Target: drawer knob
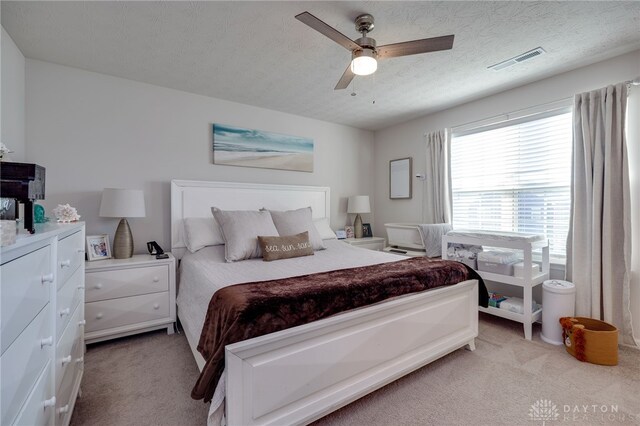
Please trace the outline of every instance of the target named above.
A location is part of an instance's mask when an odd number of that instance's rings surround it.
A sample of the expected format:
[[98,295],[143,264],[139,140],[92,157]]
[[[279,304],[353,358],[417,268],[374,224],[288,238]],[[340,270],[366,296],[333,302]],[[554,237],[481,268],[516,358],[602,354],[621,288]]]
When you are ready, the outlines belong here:
[[62,268],[66,267],[70,267],[71,263],[71,260],[68,259],[60,262],[60,267]]
[[62,310],[59,313],[61,317],[67,315],[71,314],[70,313],[70,308],[66,308]]
[[82,320],[78,322],[79,327],[80,326],[82,326],[86,325],[86,320]]
[[75,361],[77,363],[83,363],[84,361],[84,357],[78,357],[80,358],[76,358]]
[[64,406],[59,408],[58,411],[59,414],[63,414],[68,412],[69,410],[69,404],[67,404]]
[[94,286],[95,289],[99,289],[103,288],[103,284],[101,283],[99,283]]
[[43,404],[45,409],[49,407],[51,407],[55,406],[56,402],[56,398],[55,396],[51,398],[44,401]]
[[71,362],[72,357],[70,356],[72,355],[69,355],[61,359],[61,364],[64,365]]
[[159,309],[159,304],[157,303],[156,302],[153,306],[153,307],[155,310]]
[[49,273],[51,274],[42,275],[41,279],[42,283],[46,283],[48,282],[50,283],[54,281],[54,275],[53,273]]
[[81,285],[76,288],[79,290],[84,290],[85,288],[85,286]]
[[41,339],[40,344],[42,349],[45,346],[52,346],[53,344],[53,336],[49,336],[49,337]]
[[159,282],[159,277],[154,277],[153,280],[153,282]]
[[96,315],[96,319],[100,319],[103,318],[103,313],[99,313]]

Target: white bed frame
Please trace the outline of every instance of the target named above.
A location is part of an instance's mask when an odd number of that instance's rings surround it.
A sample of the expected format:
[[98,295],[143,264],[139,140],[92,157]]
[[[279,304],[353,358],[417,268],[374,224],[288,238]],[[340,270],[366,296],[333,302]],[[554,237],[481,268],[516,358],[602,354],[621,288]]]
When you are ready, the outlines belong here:
[[[322,320],[226,346],[226,417],[228,425],[307,424],[447,354],[465,346],[470,350],[475,350],[474,338],[478,335],[478,281],[470,280],[455,285],[396,298],[386,302],[351,311]],[[171,186],[171,212],[172,252],[179,259],[184,253],[182,222],[185,217],[208,217],[211,206],[227,209],[290,209],[311,206],[315,217],[329,217],[330,190],[326,187],[185,181],[173,180]],[[188,340],[200,369],[205,364],[202,356],[195,350],[197,342]]]

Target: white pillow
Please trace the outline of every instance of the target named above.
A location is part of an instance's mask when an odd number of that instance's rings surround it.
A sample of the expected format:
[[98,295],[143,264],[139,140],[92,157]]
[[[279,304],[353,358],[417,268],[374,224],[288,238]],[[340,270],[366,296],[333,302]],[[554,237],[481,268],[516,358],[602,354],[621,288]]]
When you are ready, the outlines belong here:
[[278,232],[268,211],[225,211],[212,207],[212,214],[220,225],[225,244],[225,258],[227,262],[232,262],[246,259],[263,257],[257,238],[259,236],[279,236]]
[[318,219],[314,219],[313,222],[322,240],[337,239],[335,232],[330,228],[329,218],[322,218]]
[[304,232],[308,232],[309,238],[314,250],[321,250],[326,248],[318,231],[314,225],[311,207],[301,208],[301,209],[285,211],[269,211],[274,224],[280,236],[285,236],[296,235]]
[[207,246],[220,245],[225,243],[218,223],[214,217],[204,218],[194,217],[184,218],[185,242],[188,250],[193,253]]

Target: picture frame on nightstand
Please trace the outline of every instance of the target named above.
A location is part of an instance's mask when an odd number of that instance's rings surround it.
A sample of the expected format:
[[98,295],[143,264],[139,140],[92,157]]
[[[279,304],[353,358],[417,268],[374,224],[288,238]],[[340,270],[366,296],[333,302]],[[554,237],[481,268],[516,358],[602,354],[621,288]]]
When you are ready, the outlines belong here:
[[107,259],[111,259],[112,256],[109,243],[109,234],[103,234],[101,235],[94,235],[86,236],[86,246],[87,260],[90,261],[102,260]]
[[363,237],[366,238],[371,237],[373,236],[371,224],[369,223],[364,223],[363,226]]
[[354,238],[355,236],[354,226],[347,226],[346,225],[344,230],[346,234],[346,238]]

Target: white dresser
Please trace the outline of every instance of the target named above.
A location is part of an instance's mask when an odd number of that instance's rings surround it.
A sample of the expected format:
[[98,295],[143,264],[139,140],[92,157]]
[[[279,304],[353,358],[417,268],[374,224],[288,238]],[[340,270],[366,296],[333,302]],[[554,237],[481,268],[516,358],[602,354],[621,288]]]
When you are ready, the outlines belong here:
[[127,259],[111,259],[86,262],[86,288],[85,308],[87,321],[85,339],[87,344],[143,332],[165,328],[168,334],[173,334],[176,317],[176,292],[175,279],[176,271],[175,258],[169,253],[167,259],[158,259],[150,255],[135,255]]
[[83,372],[84,339],[84,258],[84,223],[69,224],[46,224],[37,226],[35,235],[20,234],[15,244],[0,249],[0,344],[1,348],[0,365],[0,425],[68,425],[79,390]]

